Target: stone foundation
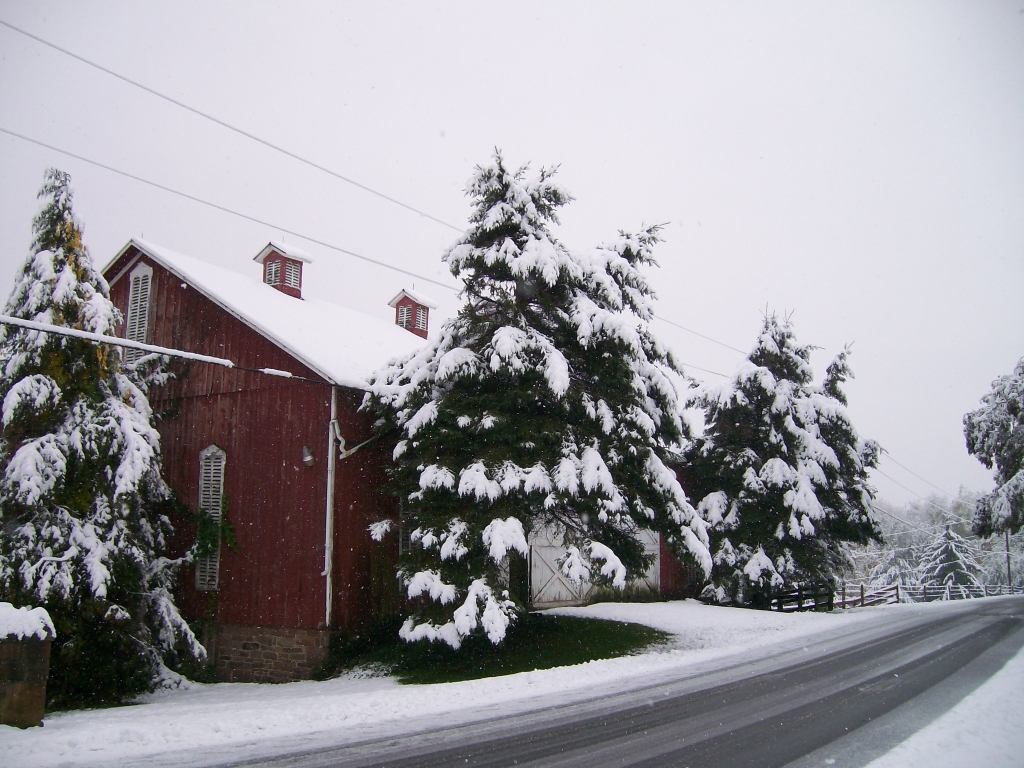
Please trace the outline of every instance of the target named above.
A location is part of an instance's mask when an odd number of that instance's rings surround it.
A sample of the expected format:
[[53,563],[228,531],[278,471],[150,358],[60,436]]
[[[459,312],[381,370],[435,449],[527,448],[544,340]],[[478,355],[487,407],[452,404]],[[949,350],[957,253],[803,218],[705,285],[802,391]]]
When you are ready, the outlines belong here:
[[8,638],[0,641],[0,724],[24,728],[43,725],[51,641],[31,638],[21,639]]
[[313,669],[326,659],[330,632],[325,630],[243,625],[219,624],[217,628],[215,643],[211,653],[216,670],[224,682],[288,682],[310,678]]

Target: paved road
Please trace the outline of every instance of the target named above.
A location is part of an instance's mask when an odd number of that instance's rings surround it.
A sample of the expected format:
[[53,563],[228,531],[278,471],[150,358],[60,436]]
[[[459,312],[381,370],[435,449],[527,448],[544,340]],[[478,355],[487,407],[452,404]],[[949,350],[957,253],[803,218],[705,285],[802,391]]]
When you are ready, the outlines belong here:
[[496,767],[513,766],[635,766],[647,768],[670,766],[712,767],[822,765],[832,749],[840,758],[828,758],[832,765],[861,765],[910,734],[900,724],[900,714],[917,712],[914,729],[939,713],[924,705],[945,685],[944,706],[948,706],[993,673],[1024,644],[1024,597],[966,601],[956,611],[927,611],[845,637],[828,639],[766,660],[745,662],[704,676],[660,682],[638,690],[568,706],[466,726],[238,764],[283,768],[359,767],[432,768],[436,766]]

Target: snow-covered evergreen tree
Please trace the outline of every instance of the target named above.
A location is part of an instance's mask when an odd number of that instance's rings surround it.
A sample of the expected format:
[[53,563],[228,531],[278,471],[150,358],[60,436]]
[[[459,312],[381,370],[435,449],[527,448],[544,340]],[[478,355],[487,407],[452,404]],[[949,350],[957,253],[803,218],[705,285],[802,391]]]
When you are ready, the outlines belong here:
[[[0,595],[16,605],[44,605],[58,629],[51,659],[50,700],[95,703],[120,699],[150,688],[175,650],[201,658],[205,653],[177,611],[170,591],[176,564],[162,555],[171,524],[164,513],[170,494],[161,477],[160,446],[145,393],[122,368],[116,348],[64,336],[6,326],[0,327],[0,401],[2,405],[3,449],[0,458],[0,511],[3,527],[0,542]],[[73,216],[69,175],[51,168],[40,193],[46,204],[33,222],[34,242],[3,312],[11,316],[113,336],[119,314],[108,298],[108,287],[82,243],[81,228]]]
[[851,374],[845,349],[830,365],[821,386],[815,386],[809,360],[811,347],[797,344],[790,321],[767,315],[763,330],[750,356],[727,384],[696,399],[706,410],[706,432],[686,450],[685,484],[694,499],[700,499],[698,511],[712,526],[713,575],[704,595],[720,601],[766,603],[768,592],[790,582],[832,580],[836,571],[848,562],[844,542],[863,543],[879,535],[871,514],[872,492],[866,471],[877,463],[878,445],[861,439],[851,423],[841,385]]
[[881,587],[898,585],[902,587],[918,586],[921,582],[920,564],[917,549],[913,547],[892,547],[881,550],[879,563],[872,568],[870,574],[870,581],[873,585]]
[[996,487],[993,492],[979,499],[973,526],[976,533],[986,537],[998,532],[1007,531],[1015,533],[1024,527],[1024,357],[1017,364],[1012,374],[999,377],[993,382],[991,391],[982,398],[982,407],[965,415],[964,424],[968,451],[988,468],[994,469]]
[[[705,527],[665,462],[668,450],[687,434],[680,415],[678,387],[684,380],[669,355],[648,330],[653,294],[639,269],[652,264],[657,227],[582,255],[568,251],[549,231],[559,208],[571,199],[544,170],[529,180],[526,167],[510,172],[497,152],[492,165],[477,168],[466,193],[475,201],[470,230],[444,257],[453,274],[465,281],[465,306],[425,349],[378,372],[364,406],[379,417],[378,428],[400,430],[391,476],[411,532],[411,547],[399,566],[415,611],[400,632],[404,640],[441,640],[456,648],[471,634],[484,634],[497,645],[529,596],[508,590],[509,574],[528,554],[527,536],[542,525],[563,537],[568,552],[561,566],[567,576],[622,587],[649,565],[637,533],[643,528],[665,532],[707,570],[710,564]],[[396,521],[384,520],[371,529],[380,538]]]
[[920,570],[922,583],[932,586],[940,586],[967,587],[978,586],[982,583],[978,578],[982,570],[970,546],[966,540],[947,525],[942,532],[935,536],[922,554]]

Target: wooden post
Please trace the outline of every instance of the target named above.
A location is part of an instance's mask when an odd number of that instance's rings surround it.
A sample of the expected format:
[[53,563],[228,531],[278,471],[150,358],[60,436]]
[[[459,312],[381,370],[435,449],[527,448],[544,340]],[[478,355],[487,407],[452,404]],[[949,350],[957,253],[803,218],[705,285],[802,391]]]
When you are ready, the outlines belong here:
[[844,580],[842,587],[842,606],[844,610],[848,608],[846,601],[846,585]]
[[863,582],[860,586],[860,595],[861,607],[864,607],[865,603],[865,588]]
[[896,589],[896,603],[899,604],[900,602],[900,586],[898,583],[895,585]]
[[1005,536],[1006,554],[1007,576],[1007,583],[1010,588],[1010,593],[1013,594],[1012,585],[1012,580],[1010,564],[1010,557],[1009,534],[1008,529],[1004,532]]
[[802,584],[798,586],[798,610],[803,610],[803,588]]

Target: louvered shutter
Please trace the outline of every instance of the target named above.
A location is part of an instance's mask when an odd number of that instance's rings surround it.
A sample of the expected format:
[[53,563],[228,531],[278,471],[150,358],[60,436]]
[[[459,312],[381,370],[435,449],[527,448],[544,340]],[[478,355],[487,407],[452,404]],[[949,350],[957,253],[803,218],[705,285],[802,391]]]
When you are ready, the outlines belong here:
[[300,289],[300,271],[299,264],[289,261],[285,261],[285,286],[296,289]]
[[398,309],[398,325],[407,329],[410,323],[411,307],[407,305],[400,305]]
[[415,327],[420,330],[427,330],[427,308],[418,305],[416,312],[416,320]]
[[[149,308],[153,269],[148,264],[139,264],[130,274],[130,284],[126,336],[128,340],[147,343]],[[142,350],[126,348],[124,358],[126,362],[133,363],[145,354]]]
[[215,553],[208,557],[196,558],[196,589],[202,591],[218,590],[220,547],[219,527],[222,517],[222,505],[224,474],[226,454],[215,445],[211,445],[200,454],[199,508],[201,512],[206,512],[218,525],[217,547]]
[[280,283],[280,260],[275,260],[266,262],[266,284],[274,286]]

